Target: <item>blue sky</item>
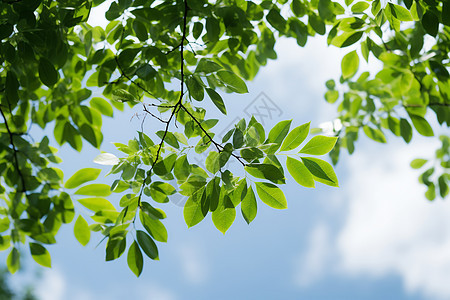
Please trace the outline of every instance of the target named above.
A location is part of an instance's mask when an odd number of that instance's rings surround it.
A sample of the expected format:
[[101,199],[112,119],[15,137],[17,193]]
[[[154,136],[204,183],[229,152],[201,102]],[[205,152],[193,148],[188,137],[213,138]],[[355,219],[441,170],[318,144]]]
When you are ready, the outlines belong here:
[[[274,210],[258,201],[258,214],[252,225],[247,225],[239,213],[234,224],[225,235],[216,230],[209,217],[189,230],[184,222],[181,207],[171,202],[161,206],[168,214],[165,224],[169,233],[169,242],[160,246],[160,261],[145,260],[143,273],[139,279],[127,268],[125,255],[115,262],[104,262],[105,244],[95,247],[101,237],[94,235],[87,247],[80,246],[72,235],[73,225],[66,226],[58,235],[58,244],[51,247],[53,269],[42,271],[42,276],[37,286],[42,300],[78,299],[116,299],[120,297],[163,300],[176,299],[450,299],[450,208],[440,199],[430,204],[423,196],[424,188],[417,183],[418,173],[409,168],[409,162],[414,158],[431,156],[438,145],[415,134],[412,144],[407,146],[391,135],[386,146],[362,138],[352,156],[342,155],[336,170],[340,183],[340,189],[320,185],[315,189],[300,188],[291,178],[283,189],[288,200],[289,209],[282,211]],[[280,113],[264,120],[269,127],[284,119],[293,119],[293,124],[298,125],[311,121],[313,127],[333,119],[336,108],[325,103],[323,97],[325,80],[338,77],[341,57],[347,52],[327,47],[324,39],[311,39],[305,49],[296,46],[294,41],[281,40],[277,47],[279,59],[269,63],[249,86],[250,93],[243,95],[225,95],[225,100],[229,112],[228,119],[222,121],[223,128],[236,117],[244,117],[243,105],[260,105],[259,93],[263,92],[280,108]],[[104,121],[104,145],[101,150],[116,153],[110,142],[127,142],[140,127],[140,120],[131,117],[141,109],[137,107]],[[80,154],[65,146],[59,153],[64,162],[61,166],[67,177],[81,167],[100,167],[91,161],[100,151],[88,147]],[[31,278],[35,268],[30,259],[26,271],[12,278],[18,287]],[[159,124],[154,120],[148,120],[144,128],[151,133]],[[87,217],[89,212],[78,205],[81,213]],[[210,117],[220,116],[212,110]],[[108,177],[105,182],[112,182],[113,177]]]

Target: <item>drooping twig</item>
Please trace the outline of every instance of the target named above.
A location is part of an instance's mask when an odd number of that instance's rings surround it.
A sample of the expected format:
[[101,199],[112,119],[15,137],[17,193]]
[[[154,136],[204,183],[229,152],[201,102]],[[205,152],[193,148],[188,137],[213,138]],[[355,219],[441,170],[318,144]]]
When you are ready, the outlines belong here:
[[14,158],[14,162],[19,176],[22,184],[22,191],[26,193],[26,186],[24,177],[20,169],[19,164],[18,155],[18,151],[14,143],[14,141],[13,137],[14,133],[11,131],[7,121],[7,119],[0,105],[0,112],[4,120],[6,129],[9,135],[10,143],[12,147],[13,151]]

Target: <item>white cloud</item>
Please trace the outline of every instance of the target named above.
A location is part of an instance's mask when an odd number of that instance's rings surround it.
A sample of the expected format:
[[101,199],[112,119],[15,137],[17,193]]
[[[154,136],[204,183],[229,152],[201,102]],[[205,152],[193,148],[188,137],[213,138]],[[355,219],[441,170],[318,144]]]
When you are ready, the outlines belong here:
[[[409,169],[409,162],[419,154],[411,153],[411,147],[398,147],[384,153],[365,153],[361,151],[350,160],[350,177],[346,184],[349,188],[348,203],[348,215],[344,225],[338,235],[336,244],[341,270],[349,274],[367,274],[375,276],[381,276],[393,273],[401,276],[408,291],[420,291],[432,297],[446,298],[450,297],[450,286],[448,282],[450,275],[450,205],[438,199],[431,203],[424,198],[424,187],[417,182],[418,173]],[[433,147],[427,140],[426,150],[420,152],[429,152]]]
[[312,231],[309,238],[309,247],[304,255],[299,260],[297,265],[298,267],[298,272],[295,276],[295,282],[301,286],[307,286],[311,284],[321,276],[328,261],[330,244],[329,229],[325,224],[318,224]]
[[196,284],[202,284],[206,282],[208,275],[208,266],[205,260],[206,255],[203,255],[202,250],[196,246],[190,245],[184,245],[178,248],[178,255],[180,260],[180,264],[182,267],[182,271],[186,279],[189,283]]
[[409,162],[414,158],[427,154],[433,155],[433,149],[438,146],[427,140],[422,144],[416,143],[416,147],[392,145],[388,148],[370,144],[371,148],[360,149],[348,160],[350,176],[341,185],[345,192],[345,200],[341,202],[341,210],[345,211],[343,224],[338,229],[334,236],[319,232],[326,226],[322,224],[313,231],[309,247],[305,260],[311,260],[310,267],[311,275],[337,271],[340,276],[354,277],[364,275],[376,278],[394,274],[402,278],[405,290],[410,293],[418,292],[434,299],[450,299],[450,285],[447,281],[450,277],[450,207],[447,202],[437,198],[433,203],[424,198],[424,186],[416,182],[419,174],[409,167]]
[[36,288],[36,293],[39,299],[44,300],[62,300],[66,290],[66,281],[61,272],[58,269],[55,268],[51,269],[45,269],[42,275],[42,278]]

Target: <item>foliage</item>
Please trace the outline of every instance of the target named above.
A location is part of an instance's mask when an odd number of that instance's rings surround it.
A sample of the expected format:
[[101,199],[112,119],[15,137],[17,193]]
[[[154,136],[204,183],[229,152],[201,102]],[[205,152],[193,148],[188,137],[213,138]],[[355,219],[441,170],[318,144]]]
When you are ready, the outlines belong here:
[[[278,185],[286,183],[284,165],[296,182],[306,187],[314,187],[316,182],[338,187],[338,181],[331,165],[315,157],[331,152],[332,162],[337,163],[340,149],[345,148],[352,154],[360,130],[377,142],[386,143],[385,129],[410,143],[414,127],[420,135],[433,136],[431,111],[441,126],[449,125],[449,91],[450,2],[429,0],[406,1],[401,5],[388,2],[383,8],[380,1],[345,1],[346,8],[332,0],[226,1],[186,0],[113,0],[105,16],[109,22],[105,29],[86,24],[91,8],[105,1],[71,0],[53,1],[31,0],[4,0],[0,5],[1,70],[0,75],[1,100],[0,107],[3,122],[0,126],[0,196],[4,202],[1,212],[1,250],[11,249],[6,264],[13,274],[20,266],[19,243],[27,243],[36,262],[47,267],[51,266],[50,254],[44,245],[53,244],[60,225],[72,222],[75,216],[72,195],[87,196],[77,201],[93,213],[89,221],[78,214],[74,227],[74,235],[83,246],[89,242],[92,232],[100,232],[106,241],[106,260],[115,260],[125,252],[132,231],[135,237],[128,249],[127,260],[130,268],[138,277],[143,269],[143,253],[151,259],[159,259],[156,242],[167,242],[167,232],[162,222],[166,215],[158,206],[176,193],[189,197],[183,209],[188,227],[196,225],[210,212],[214,225],[224,234],[234,221],[239,203],[244,220],[250,223],[257,214],[256,195],[265,204],[278,209],[287,208],[287,200]],[[339,86],[332,80],[327,82],[326,100],[331,103],[339,102],[338,111],[343,128],[335,128],[334,137],[317,135],[301,146],[310,132],[309,123],[291,129],[291,121],[281,121],[268,132],[255,118],[240,121],[220,140],[212,130],[219,120],[207,118],[203,102],[208,97],[221,113],[226,114],[225,93],[248,93],[245,81],[251,80],[268,60],[278,57],[273,47],[280,36],[293,37],[301,47],[314,35],[328,33],[328,44],[343,48],[354,45],[342,61],[342,75]],[[66,143],[79,152],[86,142],[99,149],[102,142],[102,116],[113,117],[115,111],[140,104],[144,113],[160,122],[162,128],[153,136],[143,130],[126,144],[114,144],[125,156],[120,158],[108,153],[101,153],[94,161],[112,166],[110,173],[118,176],[111,186],[94,182],[101,171],[91,168],[81,169],[64,182],[53,140],[59,145]],[[442,175],[437,180],[442,198],[447,195],[449,150],[448,137],[443,136],[443,147],[436,156]],[[360,60],[381,60],[384,68],[372,77],[367,72],[359,73]],[[28,133],[34,123],[44,129],[53,128],[53,138],[45,136],[37,143]],[[231,159],[238,160],[245,172],[245,177],[234,176],[226,164]],[[189,162],[192,153],[208,153],[203,167]],[[430,190],[434,189],[429,169],[421,178]],[[121,195],[118,205],[113,205],[107,198],[113,193]],[[93,89],[102,91],[102,97],[92,97]],[[430,46],[423,41],[431,35]],[[177,180],[178,189],[169,183]],[[434,198],[431,192],[427,192],[428,199]]]

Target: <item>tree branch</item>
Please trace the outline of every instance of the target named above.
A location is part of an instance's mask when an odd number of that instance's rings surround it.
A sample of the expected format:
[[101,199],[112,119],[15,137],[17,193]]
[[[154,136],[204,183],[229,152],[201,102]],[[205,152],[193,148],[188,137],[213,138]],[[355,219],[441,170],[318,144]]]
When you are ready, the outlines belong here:
[[13,149],[14,161],[18,174],[21,180],[22,186],[22,191],[26,193],[26,186],[24,177],[20,170],[18,156],[18,151],[16,147],[15,146],[13,138],[14,133],[12,133],[8,124],[7,119],[0,105],[0,112],[4,120],[6,129],[9,135],[10,143]]

